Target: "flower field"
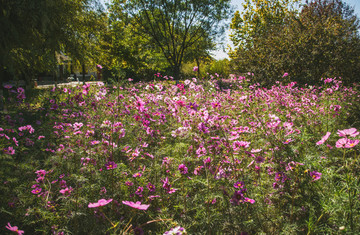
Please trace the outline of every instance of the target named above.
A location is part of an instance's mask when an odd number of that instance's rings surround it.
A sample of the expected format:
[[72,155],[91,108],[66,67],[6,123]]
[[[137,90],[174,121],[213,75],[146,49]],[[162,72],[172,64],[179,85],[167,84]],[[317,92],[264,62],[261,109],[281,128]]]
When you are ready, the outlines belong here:
[[339,79],[324,78],[322,87],[312,86],[299,87],[295,82],[278,83],[267,89],[251,82],[251,77],[233,77],[223,82],[214,79],[202,80],[193,78],[176,85],[174,81],[163,80],[146,83],[127,81],[121,84],[105,85],[101,82],[96,84],[36,91],[30,98],[23,89],[7,86],[6,111],[1,114],[0,139],[1,214],[0,233],[37,234],[320,234],[355,234],[360,230],[359,97],[358,87],[344,87]]

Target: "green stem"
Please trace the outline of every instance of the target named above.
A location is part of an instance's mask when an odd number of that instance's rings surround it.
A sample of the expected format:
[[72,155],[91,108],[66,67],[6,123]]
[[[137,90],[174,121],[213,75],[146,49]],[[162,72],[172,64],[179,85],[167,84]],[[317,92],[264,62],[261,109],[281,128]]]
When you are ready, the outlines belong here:
[[[209,208],[210,210],[209,205],[211,203],[206,203],[207,207],[206,214],[207,212],[207,229],[208,234],[212,234],[210,232],[209,220],[210,222],[210,213]],[[206,165],[205,166],[205,170],[207,182],[207,197],[204,198],[208,199],[209,198],[210,192],[209,178],[208,171]]]
[[350,185],[350,176],[348,171],[347,174],[347,185],[348,191],[347,189],[348,193],[349,207],[350,213],[349,211],[350,215],[349,213],[350,227],[353,232],[354,227],[353,224],[353,203],[352,196],[351,191],[352,193],[352,187]]

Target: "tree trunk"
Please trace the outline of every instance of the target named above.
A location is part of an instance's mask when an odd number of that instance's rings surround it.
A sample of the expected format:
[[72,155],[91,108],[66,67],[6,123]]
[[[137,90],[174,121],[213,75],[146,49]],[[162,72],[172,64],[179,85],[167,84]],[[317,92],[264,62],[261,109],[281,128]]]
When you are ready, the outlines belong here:
[[63,75],[64,67],[61,63],[61,65],[59,65],[59,71],[60,81],[63,81],[64,77],[63,78],[64,73]]
[[83,84],[85,84],[85,65],[83,62],[82,67],[83,80]]
[[178,65],[174,65],[173,67],[174,79],[176,80],[176,84],[178,84],[180,79],[180,66]]
[[53,72],[53,78],[55,82],[55,86],[57,89],[58,80],[55,69]]
[[198,67],[197,73],[197,77],[200,78],[200,58],[196,58],[197,67]]

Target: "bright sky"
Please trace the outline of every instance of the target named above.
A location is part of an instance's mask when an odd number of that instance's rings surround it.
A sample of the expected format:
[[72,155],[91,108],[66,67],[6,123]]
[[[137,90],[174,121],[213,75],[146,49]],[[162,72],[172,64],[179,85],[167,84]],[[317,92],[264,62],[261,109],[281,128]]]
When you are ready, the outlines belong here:
[[[360,0],[343,0],[346,4],[352,7],[354,7],[355,13],[358,17],[360,20]],[[219,50],[212,52],[213,56],[217,59],[221,59],[228,58],[228,57],[227,53],[220,49]],[[231,0],[231,4],[232,4],[234,8],[234,12],[238,10],[241,12],[242,10],[242,3],[245,1],[243,0]],[[230,45],[231,47],[231,41],[230,41],[228,36],[230,32],[231,31],[227,30],[226,41],[225,39],[224,45],[224,49],[228,48],[227,47],[227,45]],[[103,3],[106,2],[110,2],[110,0],[99,0]],[[302,2],[305,2],[305,0],[302,0]],[[229,23],[230,25],[230,20]]]

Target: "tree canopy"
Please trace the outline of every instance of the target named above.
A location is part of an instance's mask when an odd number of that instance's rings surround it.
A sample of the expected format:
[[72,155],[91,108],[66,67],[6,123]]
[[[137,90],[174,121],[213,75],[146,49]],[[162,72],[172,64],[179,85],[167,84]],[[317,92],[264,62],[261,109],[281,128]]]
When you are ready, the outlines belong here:
[[[1,36],[0,45],[0,68],[2,72],[2,78],[23,76],[28,81],[36,72],[48,70],[49,71],[53,70],[56,63],[55,52],[63,52],[71,55],[74,60],[79,59],[85,54],[90,51],[93,46],[95,38],[95,34],[100,31],[96,27],[101,27],[97,21],[102,13],[101,6],[96,0],[41,0],[37,1],[27,0],[1,0],[0,13],[0,32]],[[83,59],[88,60],[89,56]]]
[[285,73],[290,74],[292,80],[302,83],[316,83],[323,77],[342,77],[346,82],[355,81],[360,70],[359,57],[360,48],[358,30],[358,21],[353,10],[340,0],[320,0],[308,1],[301,8],[297,7],[298,0],[277,0],[273,1],[259,0],[247,0],[244,6],[244,12],[235,14],[231,24],[232,33],[231,39],[236,47],[230,54],[233,66],[237,72],[253,72],[256,78],[264,84],[271,84]]
[[223,32],[222,21],[228,17],[230,6],[230,0],[141,0],[136,0],[126,1],[114,0],[112,4],[111,12],[116,20],[121,20],[127,24],[131,24],[138,34],[149,39],[149,42],[158,47],[164,57],[172,68],[173,76],[177,79],[179,78],[181,65],[184,60],[184,56],[194,45],[203,45],[204,39],[213,40],[216,36]]

